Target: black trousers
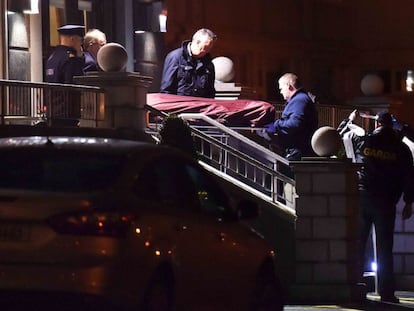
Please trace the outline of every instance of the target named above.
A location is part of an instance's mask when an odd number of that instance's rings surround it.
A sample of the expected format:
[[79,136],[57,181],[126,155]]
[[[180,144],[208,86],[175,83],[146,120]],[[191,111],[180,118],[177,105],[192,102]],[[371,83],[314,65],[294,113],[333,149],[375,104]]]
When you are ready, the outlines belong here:
[[394,295],[395,287],[393,264],[393,243],[396,212],[396,207],[394,202],[388,198],[377,194],[372,194],[366,191],[360,191],[359,230],[359,254],[362,265],[364,261],[365,247],[373,224],[376,232],[377,263],[378,291],[381,297],[389,297]]

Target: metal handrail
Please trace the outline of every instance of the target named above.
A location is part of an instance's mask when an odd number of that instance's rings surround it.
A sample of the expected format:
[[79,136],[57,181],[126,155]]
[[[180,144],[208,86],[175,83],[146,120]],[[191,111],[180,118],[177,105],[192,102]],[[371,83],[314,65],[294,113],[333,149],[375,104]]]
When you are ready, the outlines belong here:
[[269,201],[279,204],[294,210],[295,186],[295,181],[292,176],[288,176],[279,169],[282,166],[289,170],[289,161],[277,154],[255,142],[231,128],[220,123],[201,113],[183,113],[178,116],[188,121],[192,130],[192,134],[195,140],[195,144],[203,162],[225,174],[233,177],[242,182],[250,188],[252,192],[259,192],[262,196],[267,197]]
[[[289,161],[249,138],[248,132],[258,128],[228,127],[200,113],[184,113],[179,116],[189,121],[197,150],[205,164],[237,182],[241,182],[250,192],[254,192],[276,204],[282,205],[294,210],[295,186],[295,181],[289,166]],[[53,103],[75,93],[80,105],[80,118],[82,127],[98,127],[98,122],[104,120],[105,108],[105,90],[97,86],[51,83],[39,83],[26,81],[4,80],[0,79],[0,124],[11,124],[25,122],[31,124],[53,118]],[[352,107],[329,107],[317,105],[320,126],[327,125],[335,126],[351,111]],[[157,122],[169,115],[145,104],[147,112],[161,117],[156,117]],[[275,118],[282,112],[284,104],[275,104],[276,111]],[[159,128],[157,123],[156,127],[149,129],[156,138]],[[239,132],[244,131],[245,136]]]
[[78,107],[78,112],[75,111],[83,121],[92,126],[96,126],[97,122],[103,118],[102,112],[105,100],[104,91],[101,87],[83,85],[35,82],[0,79],[0,124],[13,123],[20,123],[33,124],[42,121],[47,121],[53,118],[56,114],[56,104],[63,107],[60,112],[61,117],[65,118],[71,115],[73,108],[70,104],[62,106],[62,102],[69,102],[74,98]]

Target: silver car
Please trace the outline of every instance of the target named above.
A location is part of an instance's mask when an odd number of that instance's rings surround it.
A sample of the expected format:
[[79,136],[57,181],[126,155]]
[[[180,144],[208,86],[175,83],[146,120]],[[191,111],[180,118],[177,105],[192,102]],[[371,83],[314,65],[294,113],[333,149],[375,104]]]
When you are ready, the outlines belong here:
[[229,199],[213,177],[193,160],[177,150],[153,144],[123,139],[59,135],[55,136],[0,137],[0,310],[112,310],[283,310],[283,291],[278,278],[274,250],[242,221],[258,216],[257,206],[251,202],[238,202],[236,207],[230,206]]

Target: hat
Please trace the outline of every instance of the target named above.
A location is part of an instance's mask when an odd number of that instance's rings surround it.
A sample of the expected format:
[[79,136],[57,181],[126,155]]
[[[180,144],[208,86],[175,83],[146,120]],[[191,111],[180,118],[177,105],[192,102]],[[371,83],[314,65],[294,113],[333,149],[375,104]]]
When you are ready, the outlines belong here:
[[57,29],[59,33],[59,34],[66,35],[77,35],[81,37],[83,37],[85,33],[85,27],[80,25],[65,25],[61,27],[60,27]]
[[389,112],[385,111],[380,111],[382,112],[378,112],[376,118],[377,122],[383,125],[393,126],[393,118],[391,114]]

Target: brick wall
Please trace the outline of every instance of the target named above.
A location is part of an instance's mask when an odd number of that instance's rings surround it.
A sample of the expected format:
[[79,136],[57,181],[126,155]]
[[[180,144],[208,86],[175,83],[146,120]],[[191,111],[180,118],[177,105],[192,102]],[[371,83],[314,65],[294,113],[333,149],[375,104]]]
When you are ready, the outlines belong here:
[[[297,218],[295,228],[293,284],[290,289],[291,301],[308,303],[313,300],[317,302],[350,302],[358,300],[364,297],[364,290],[356,285],[358,278],[356,260],[356,237],[357,231],[356,218],[358,207],[357,175],[358,165],[338,160],[321,158],[316,160],[296,162],[291,165],[295,173],[297,199],[295,205]],[[397,290],[414,290],[414,216],[408,220],[402,221],[401,214],[404,204],[402,200],[398,203],[394,240],[394,262]]]
[[401,200],[397,206],[397,211],[395,227],[394,244],[394,269],[396,280],[397,290],[414,290],[414,216],[407,220],[402,220],[401,212],[404,206],[403,200]]
[[295,173],[297,198],[296,203],[296,211],[297,217],[295,235],[295,274],[293,284],[290,290],[290,296],[293,301],[309,303],[310,299],[316,302],[349,302],[360,300],[363,295],[361,288],[357,287],[356,260],[356,214],[358,203],[357,177],[356,172],[357,166],[351,163],[335,160],[322,160],[304,161],[291,164]]

